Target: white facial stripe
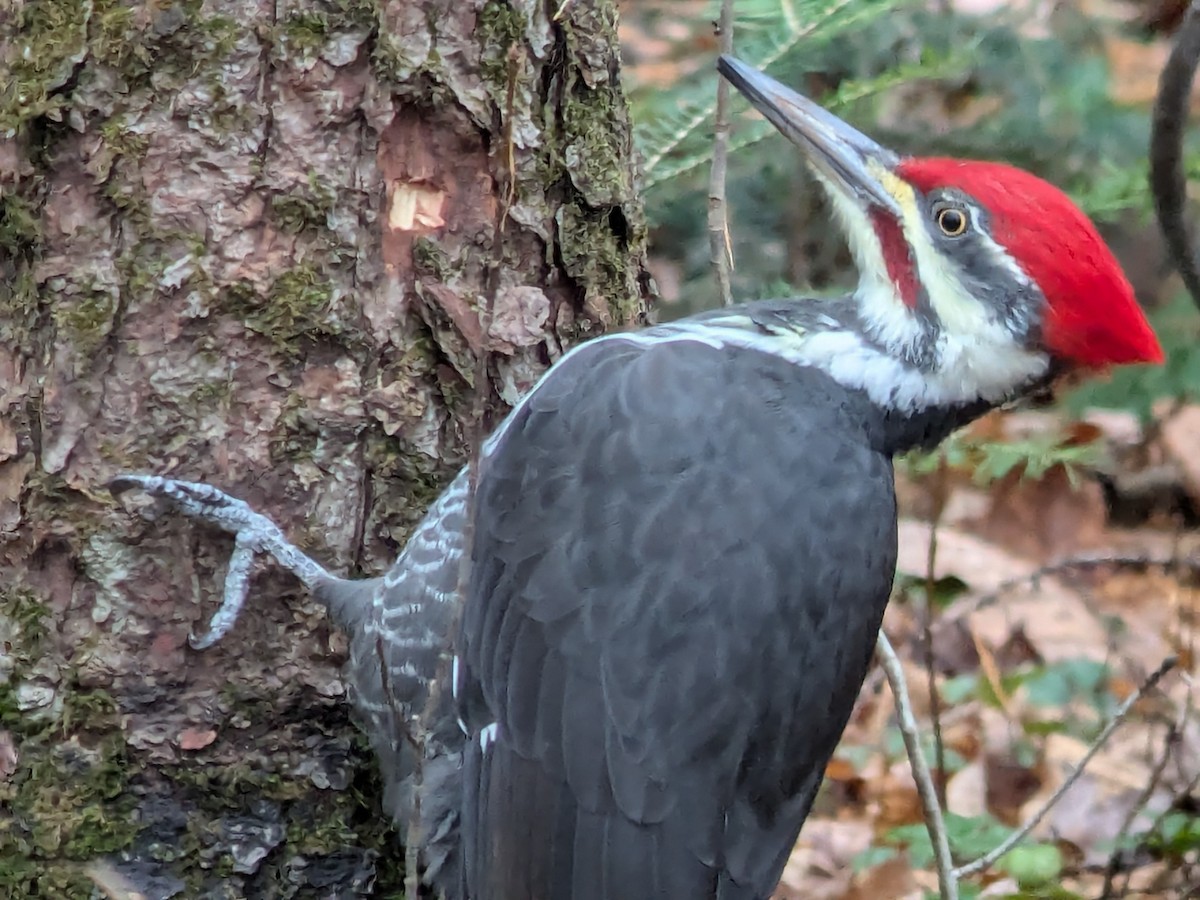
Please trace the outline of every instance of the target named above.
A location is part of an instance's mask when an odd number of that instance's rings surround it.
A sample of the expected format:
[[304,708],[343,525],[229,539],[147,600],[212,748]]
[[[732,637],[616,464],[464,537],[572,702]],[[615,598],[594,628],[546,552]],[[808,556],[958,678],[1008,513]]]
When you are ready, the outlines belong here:
[[[1014,281],[1022,285],[1029,286],[1033,284],[1032,280],[1010,253],[981,228],[976,233],[982,244],[988,251],[994,264],[1007,270]],[[969,205],[973,217],[972,221],[982,221],[981,214],[976,206]]]
[[920,324],[905,305],[889,275],[883,250],[874,227],[858,203],[846,196],[841,190],[824,178],[818,176],[832,202],[860,274],[856,297],[859,304],[860,317],[869,332],[869,337],[882,345],[895,348],[899,351],[916,346],[922,340],[923,332]]
[[[819,366],[844,386],[861,388],[878,404],[895,407],[902,412],[913,412],[927,407],[971,402],[978,399],[994,402],[1003,401],[1018,387],[1041,377],[1048,370],[1049,360],[1045,354],[1027,352],[1014,343],[1007,334],[1001,336],[1002,326],[994,325],[989,334],[961,335],[944,330],[938,338],[936,370],[928,372],[912,368],[890,354],[865,343],[855,334],[843,331],[813,334],[805,343],[801,361]],[[875,302],[880,305],[888,301],[886,297]],[[889,287],[889,297],[894,298],[894,291]]]
[[[1026,351],[1005,325],[963,284],[958,267],[934,246],[912,186],[889,173],[879,173],[880,178],[903,210],[902,228],[913,253],[930,308],[939,324],[934,371],[924,374],[926,397],[979,397],[992,401],[1001,400],[1015,387],[1041,376],[1049,368],[1045,354]],[[1029,280],[1005,250],[985,235],[985,244],[996,257],[996,262],[1009,270],[1024,284]],[[894,288],[889,288],[890,295],[869,303],[870,298],[859,297],[862,311],[878,310],[893,302]],[[971,208],[972,221],[980,221],[978,209]],[[913,318],[901,303],[900,308],[909,319]]]

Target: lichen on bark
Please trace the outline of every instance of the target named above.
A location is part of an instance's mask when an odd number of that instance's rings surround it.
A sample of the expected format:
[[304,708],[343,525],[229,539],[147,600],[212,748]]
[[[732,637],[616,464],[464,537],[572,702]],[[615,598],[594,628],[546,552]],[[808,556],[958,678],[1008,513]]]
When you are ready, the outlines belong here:
[[[638,320],[651,293],[644,265],[645,228],[635,193],[628,115],[619,87],[613,0],[577,0],[554,22],[558,4],[515,0],[176,0],[146,5],[119,0],[23,0],[0,23],[0,640],[0,874],[3,896],[91,896],[83,865],[103,857],[151,896],[394,896],[403,878],[395,834],[381,827],[377,784],[364,741],[351,724],[338,671],[346,646],[314,601],[280,573],[261,572],[247,617],[221,646],[201,654],[187,649],[186,636],[215,607],[228,540],[171,518],[133,517],[103,490],[117,472],[136,469],[210,481],[251,501],[336,572],[373,574],[389,563],[415,520],[467,454],[480,390],[502,411],[576,338]],[[502,266],[486,334],[483,315],[492,260]],[[502,247],[492,246],[499,210],[508,211]],[[488,384],[476,385],[477,357],[486,352]]]

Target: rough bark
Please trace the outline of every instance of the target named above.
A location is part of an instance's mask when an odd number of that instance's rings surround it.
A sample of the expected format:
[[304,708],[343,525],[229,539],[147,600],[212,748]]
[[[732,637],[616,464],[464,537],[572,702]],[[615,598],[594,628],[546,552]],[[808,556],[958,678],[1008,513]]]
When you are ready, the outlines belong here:
[[210,481],[250,501],[335,572],[376,574],[390,562],[421,510],[463,460],[475,427],[477,357],[488,352],[486,394],[494,411],[513,401],[571,341],[639,318],[650,293],[626,108],[618,80],[614,0],[559,2],[477,0],[199,0],[18,0],[0,15],[0,552],[0,896],[90,897],[83,864],[103,858],[148,897],[396,897],[403,880],[396,836],[381,819],[369,755],[350,722],[338,672],[345,646],[320,607],[284,575],[261,572],[247,614],[222,645],[200,654],[185,643],[216,606],[229,540],[169,517],[143,518],[110,499],[103,485],[126,469]]

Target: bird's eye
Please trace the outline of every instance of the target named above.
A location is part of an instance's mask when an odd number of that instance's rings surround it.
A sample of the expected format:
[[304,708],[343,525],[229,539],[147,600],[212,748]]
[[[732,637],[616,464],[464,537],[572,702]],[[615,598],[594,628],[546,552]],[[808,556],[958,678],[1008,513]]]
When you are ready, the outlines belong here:
[[966,211],[958,208],[950,207],[939,210],[936,215],[936,221],[941,231],[948,237],[956,237],[962,235],[968,228],[968,217]]

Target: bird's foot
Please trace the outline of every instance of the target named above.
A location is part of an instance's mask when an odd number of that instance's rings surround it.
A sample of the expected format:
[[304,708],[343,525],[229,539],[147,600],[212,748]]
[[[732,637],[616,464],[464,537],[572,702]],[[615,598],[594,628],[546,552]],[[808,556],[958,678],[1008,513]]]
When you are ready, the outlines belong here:
[[328,574],[325,569],[289,542],[276,524],[244,502],[208,484],[171,479],[160,476],[129,473],[116,477],[108,483],[108,490],[116,496],[130,490],[139,490],[153,497],[164,500],[183,515],[216,527],[234,536],[235,542],[226,573],[222,601],[204,634],[189,634],[189,645],[196,650],[208,649],[222,639],[236,623],[248,595],[253,561],[259,553],[268,553],[309,587]]
[[231,534],[238,535],[243,532],[264,531],[275,528],[269,519],[254,511],[247,503],[205,483],[177,480],[160,476],[128,473],[117,476],[108,483],[107,488],[116,497],[130,490],[139,490],[153,497],[167,501],[174,509],[190,518],[205,522]]

